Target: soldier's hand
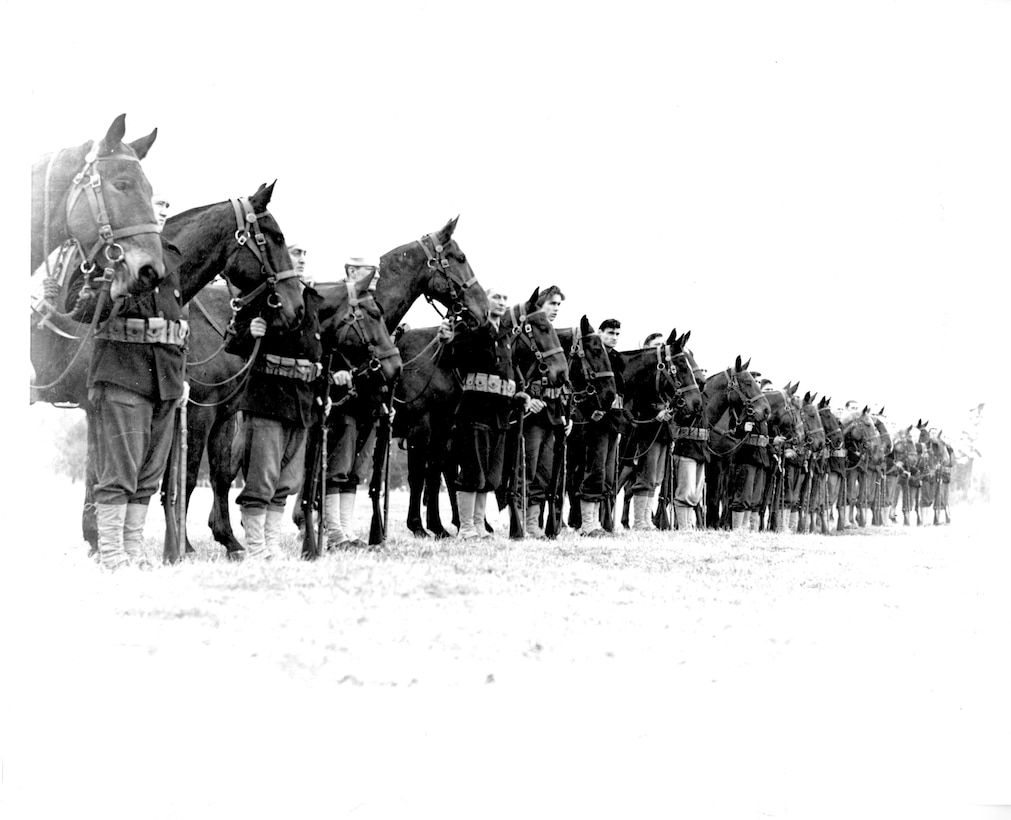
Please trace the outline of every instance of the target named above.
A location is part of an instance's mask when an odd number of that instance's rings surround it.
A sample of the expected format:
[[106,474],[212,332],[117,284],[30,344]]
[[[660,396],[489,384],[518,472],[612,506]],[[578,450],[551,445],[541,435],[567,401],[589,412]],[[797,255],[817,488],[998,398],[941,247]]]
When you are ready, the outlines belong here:
[[452,339],[454,334],[451,323],[447,320],[444,319],[440,325],[438,333],[438,338],[443,341],[448,341]]
[[655,419],[656,421],[661,422],[668,421],[673,415],[673,411],[669,408],[664,408],[657,413]]
[[353,380],[351,372],[347,370],[338,370],[333,375],[333,381],[336,386],[349,387],[353,382]]
[[620,395],[616,395],[610,409],[615,410],[623,410],[623,400]]
[[535,414],[541,412],[544,408],[546,406],[543,400],[533,398],[528,402],[526,410],[530,413]]
[[324,415],[327,416],[330,414],[333,404],[332,400],[328,394],[327,396],[324,408]]
[[774,436],[773,443],[774,445],[778,445],[783,444],[786,440],[785,436],[780,435]]
[[261,317],[255,317],[251,322],[249,328],[250,335],[254,338],[260,338],[264,336],[267,330],[267,322]]
[[178,402],[178,407],[184,407],[187,403],[189,399],[190,391],[190,386],[189,382],[184,381],[182,394]]
[[592,412],[590,417],[593,422],[599,422],[605,415],[604,411],[600,410],[596,410]]
[[569,419],[565,425],[565,430],[564,434],[566,437],[569,436],[573,428],[573,420]]
[[754,427],[754,423],[749,421],[744,423],[743,427],[745,432],[749,433],[753,431]]

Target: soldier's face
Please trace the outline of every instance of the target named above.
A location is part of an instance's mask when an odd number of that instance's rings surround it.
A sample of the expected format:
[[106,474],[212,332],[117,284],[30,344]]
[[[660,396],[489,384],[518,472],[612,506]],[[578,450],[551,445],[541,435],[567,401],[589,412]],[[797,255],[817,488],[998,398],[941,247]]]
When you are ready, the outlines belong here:
[[560,295],[555,294],[544,303],[543,309],[548,320],[553,323],[557,317],[562,303],[562,299]]
[[307,251],[302,248],[294,248],[289,250],[289,254],[291,258],[294,271],[300,276],[304,273],[306,262]]
[[488,297],[489,303],[489,312],[491,317],[496,318],[503,316],[508,306],[508,299],[507,295],[499,292],[495,292]]
[[600,331],[601,340],[605,347],[614,349],[617,345],[620,337],[620,329],[616,328],[607,328],[607,329]]
[[163,228],[169,214],[170,203],[164,197],[156,196],[151,200],[159,227]]

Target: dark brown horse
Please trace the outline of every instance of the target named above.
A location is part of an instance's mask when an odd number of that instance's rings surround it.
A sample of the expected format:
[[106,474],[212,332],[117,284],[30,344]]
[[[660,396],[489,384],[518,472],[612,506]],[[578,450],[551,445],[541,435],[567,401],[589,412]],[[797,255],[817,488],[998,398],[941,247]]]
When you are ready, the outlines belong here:
[[771,412],[769,403],[749,369],[750,361],[743,363],[739,355],[734,365],[707,378],[702,392],[706,418],[709,423],[710,439],[708,447],[710,459],[706,466],[706,525],[711,528],[727,528],[730,523],[729,496],[729,466],[732,455],[744,441],[734,436],[734,432],[744,420],[756,423],[768,420]]
[[[458,522],[454,485],[456,469],[451,454],[451,434],[454,415],[461,391],[460,380],[454,372],[441,364],[442,345],[437,341],[438,327],[409,330],[396,340],[404,363],[404,375],[396,387],[394,436],[403,440],[407,450],[410,497],[407,524],[413,534],[425,538],[430,533],[438,538],[450,537],[451,533],[442,525],[439,502],[442,478],[445,473],[454,523]],[[526,302],[513,306],[501,319],[501,328],[512,328],[516,336],[517,367],[527,375],[546,379],[552,386],[564,382],[568,367],[558,335],[542,309],[536,307],[538,288]],[[421,512],[422,501],[427,508],[423,524]]]
[[44,155],[32,165],[32,189],[31,270],[35,272],[45,264],[50,274],[54,265],[85,270],[90,279],[97,280],[105,269],[112,275],[110,298],[151,289],[165,272],[158,226],[151,201],[152,189],[140,165],[156,139],[157,128],[148,137],[124,144],[125,114],[115,119],[102,139]]
[[880,435],[870,416],[869,407],[865,406],[862,412],[843,422],[843,428],[847,452],[847,493],[846,524],[851,526],[855,523],[862,527],[870,526],[872,518],[871,509],[874,494],[876,469],[883,463],[884,453]]
[[[268,283],[270,271],[283,273],[290,264],[281,230],[273,216],[266,209],[274,189],[263,185],[250,197],[195,208],[167,220],[162,236],[163,240],[171,243],[166,250],[179,266],[182,302],[186,302],[217,275],[222,274],[230,281],[239,297],[247,296]],[[50,315],[44,324],[40,324],[41,314],[33,313],[31,332],[31,356],[35,375],[31,400],[79,406],[89,414],[89,435],[94,426],[91,422],[86,382],[91,352],[91,340],[87,333],[88,326],[60,315]],[[275,283],[271,290],[264,289],[259,297],[265,300],[272,294],[277,308],[267,312],[274,326],[283,327],[297,318],[301,303],[300,284],[292,276]],[[242,199],[257,216],[257,223],[264,239],[258,255],[236,239],[237,224],[236,207],[242,212]],[[94,547],[97,538],[91,494],[94,481],[93,467],[90,458],[86,481],[86,501],[82,522],[85,539]],[[189,343],[189,358],[199,362],[205,351],[194,349],[192,331]],[[232,293],[225,297],[224,316],[230,316]],[[167,541],[166,554],[170,561],[174,553],[173,544]],[[194,471],[189,477],[189,490],[196,484],[196,475]],[[201,320],[203,315],[194,310],[191,314],[191,331],[193,319]],[[71,281],[68,295],[73,298],[74,289]],[[94,445],[89,440],[89,453]]]
[[[236,414],[240,393],[236,388],[235,378],[244,365],[241,358],[222,353],[224,328],[229,315],[228,294],[221,289],[208,289],[206,299],[200,297],[205,309],[193,314],[191,346],[205,373],[195,377],[192,385],[189,436],[196,443],[189,448],[189,476],[193,487],[206,446],[214,499],[208,523],[215,539],[224,546],[229,556],[240,556],[243,548],[233,533],[228,508],[228,493],[238,466],[232,463],[233,441],[236,436]],[[372,297],[383,313],[388,331],[393,331],[419,296],[440,303],[459,321],[480,325],[487,319],[488,301],[484,290],[479,284],[463,251],[453,236],[457,223],[456,217],[441,229],[414,241],[398,246],[381,257],[379,279]],[[327,301],[341,298],[342,283],[320,284],[319,291]],[[294,515],[296,521],[301,521],[301,507],[296,505]]]

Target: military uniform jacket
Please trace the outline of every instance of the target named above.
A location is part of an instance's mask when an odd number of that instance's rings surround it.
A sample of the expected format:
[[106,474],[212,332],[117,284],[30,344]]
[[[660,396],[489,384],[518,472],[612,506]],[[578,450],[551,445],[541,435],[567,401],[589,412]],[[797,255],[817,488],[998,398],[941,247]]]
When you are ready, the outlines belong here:
[[740,447],[736,454],[736,463],[747,464],[767,469],[772,465],[768,449],[768,444],[763,445],[747,441],[750,435],[763,436],[768,440],[769,430],[767,421],[762,421],[755,423],[750,434],[745,431],[743,421],[738,427],[735,436],[746,441]]
[[179,276],[182,256],[176,248],[163,240],[163,257],[167,273],[156,288],[142,295],[125,297],[122,306],[113,319],[99,325],[89,366],[88,388],[100,383],[113,384],[133,391],[152,401],[178,400],[182,395],[185,350],[182,346],[169,344],[116,341],[101,338],[103,327],[109,327],[121,320],[157,318],[177,322],[187,314],[180,301],[181,291]]
[[[322,354],[318,314],[322,299],[313,288],[306,286],[304,292],[304,315],[300,326],[289,331],[278,331],[268,327],[267,333],[263,336],[257,361],[252,370],[238,409],[257,416],[272,418],[293,426],[307,428],[312,424],[312,411],[315,386],[314,382],[264,372],[263,367],[265,354],[319,362]],[[239,312],[235,322],[235,329],[226,346],[227,352],[249,359],[256,341],[249,332],[249,325],[259,309],[251,307]]]
[[[516,392],[523,391],[523,386],[512,360],[512,346],[514,337],[510,329],[496,329],[490,322],[476,329],[459,326],[452,340],[446,345],[442,360],[463,378],[470,374],[485,374],[516,381]],[[457,422],[483,424],[495,429],[507,429],[509,420],[509,413],[513,400],[510,396],[464,389],[456,414]]]

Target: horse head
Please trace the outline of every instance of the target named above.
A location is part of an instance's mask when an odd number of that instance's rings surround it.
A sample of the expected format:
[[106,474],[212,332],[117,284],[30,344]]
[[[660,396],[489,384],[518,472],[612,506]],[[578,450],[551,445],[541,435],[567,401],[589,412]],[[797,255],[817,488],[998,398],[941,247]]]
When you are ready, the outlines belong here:
[[[459,217],[455,217],[439,230],[411,243],[397,247],[380,257],[381,273],[376,290],[376,300],[385,307],[394,326],[420,292],[409,292],[408,280],[412,281],[429,300],[436,300],[446,307],[448,314],[472,327],[481,326],[487,322],[489,313],[486,291],[480,285],[464,253],[453,236]],[[413,274],[422,269],[426,273],[420,280]]]
[[804,436],[804,424],[799,406],[794,401],[794,393],[790,391],[789,382],[783,389],[775,390],[767,390],[764,394],[770,406],[770,413],[769,422],[771,435],[782,435],[789,440],[800,443]]
[[826,432],[822,422],[817,403],[815,403],[818,394],[807,391],[801,402],[801,410],[805,434],[805,440],[812,449],[817,450],[825,446],[827,438]]
[[569,380],[572,386],[574,407],[584,406],[591,402],[595,404],[592,410],[606,410],[610,408],[617,394],[615,379],[608,353],[598,333],[585,315],[582,315],[578,331],[579,335],[573,340],[571,361],[569,367]]
[[387,327],[382,309],[368,288],[375,275],[374,271],[356,282],[348,281],[334,284],[323,297],[324,303],[320,310],[321,322],[320,330],[325,349],[335,353],[346,362],[356,379],[381,378],[387,385],[401,376],[402,359]]
[[767,420],[771,412],[771,408],[760,387],[749,369],[750,359],[742,364],[741,355],[737,355],[732,372],[728,367],[729,380],[728,380],[731,393],[731,405],[734,406],[736,400],[738,408],[752,421],[759,422]]
[[567,381],[568,363],[557,334],[543,309],[536,306],[540,293],[538,287],[525,303],[512,306],[502,317],[502,329],[510,328],[515,338],[514,351],[514,361],[528,387],[538,379],[543,386],[556,386]]
[[842,426],[839,420],[831,408],[831,401],[830,397],[823,397],[818,403],[817,408],[825,433],[827,445],[834,450],[838,450],[842,448],[844,444],[844,439]]
[[676,417],[682,422],[696,418],[702,410],[702,396],[701,389],[695,375],[695,366],[685,346],[690,336],[691,330],[679,336],[675,327],[669,335],[665,347],[660,349],[662,360],[657,363],[658,374],[661,372],[661,364],[668,375],[673,375],[674,386],[674,394],[673,398]]
[[32,271],[42,265],[53,249],[67,241],[73,241],[80,247],[81,269],[92,281],[111,277],[110,295],[114,298],[150,290],[165,276],[165,269],[158,226],[152,203],[153,190],[139,163],[146,156],[157,136],[157,128],[147,137],[125,144],[125,113],[115,119],[102,139],[43,156],[32,167]]

